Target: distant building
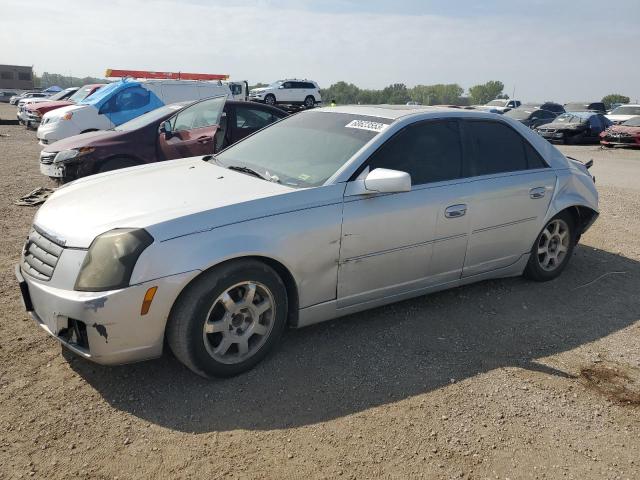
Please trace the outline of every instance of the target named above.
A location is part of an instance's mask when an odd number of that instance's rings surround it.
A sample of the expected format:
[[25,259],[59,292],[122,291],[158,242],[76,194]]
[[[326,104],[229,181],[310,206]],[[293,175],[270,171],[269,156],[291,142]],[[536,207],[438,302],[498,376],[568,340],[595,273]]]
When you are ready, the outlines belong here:
[[29,90],[34,88],[33,70],[31,66],[4,65],[0,65],[0,89],[10,89]]

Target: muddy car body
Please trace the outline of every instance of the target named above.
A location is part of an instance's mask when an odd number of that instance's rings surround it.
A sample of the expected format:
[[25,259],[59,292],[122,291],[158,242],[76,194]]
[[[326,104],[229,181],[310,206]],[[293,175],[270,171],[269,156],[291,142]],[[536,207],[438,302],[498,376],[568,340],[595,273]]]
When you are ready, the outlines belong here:
[[385,304],[484,279],[526,275],[537,280],[555,279],[566,265],[577,240],[599,215],[595,182],[584,165],[567,159],[554,147],[519,122],[487,113],[453,109],[351,106],[310,110],[284,119],[213,156],[187,158],[101,174],[73,182],[55,192],[37,212],[17,273],[27,308],[41,328],[79,355],[103,364],[126,363],[160,356],[166,340],[179,360],[200,375],[234,375],[252,367],[274,348],[285,326],[301,327]]
[[535,129],[540,135],[551,142],[556,142],[566,144],[598,143],[600,139],[600,133],[612,125],[612,122],[603,115],[595,112],[568,112],[558,116],[551,122],[543,125]]
[[612,147],[617,145],[622,146],[631,146],[640,147],[640,116],[636,116],[618,125],[615,125],[608,128],[600,134],[600,143],[606,147]]

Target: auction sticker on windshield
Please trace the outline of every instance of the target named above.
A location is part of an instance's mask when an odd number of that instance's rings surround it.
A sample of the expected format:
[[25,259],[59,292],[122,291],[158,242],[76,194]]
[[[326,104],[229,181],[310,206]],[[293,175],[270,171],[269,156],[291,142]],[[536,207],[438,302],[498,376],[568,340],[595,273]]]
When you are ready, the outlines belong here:
[[353,120],[344,127],[372,131],[377,132],[381,132],[389,126],[382,123],[375,122],[371,121],[361,120]]

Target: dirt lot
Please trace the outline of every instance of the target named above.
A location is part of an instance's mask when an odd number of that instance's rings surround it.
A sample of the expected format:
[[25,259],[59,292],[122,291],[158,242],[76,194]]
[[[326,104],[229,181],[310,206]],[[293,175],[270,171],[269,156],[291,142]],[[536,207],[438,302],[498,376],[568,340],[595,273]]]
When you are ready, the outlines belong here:
[[[603,151],[596,147],[562,147],[580,160],[594,159],[601,199],[602,216],[583,239],[564,275],[557,281],[539,285],[519,278],[482,283],[412,300],[298,331],[288,332],[279,351],[250,373],[230,380],[206,381],[190,373],[167,354],[161,360],[108,369],[62,354],[59,345],[34,326],[22,309],[12,270],[36,209],[12,205],[15,198],[49,182],[38,173],[38,147],[33,133],[16,126],[0,127],[0,478],[155,478],[461,478],[632,479],[640,476],[640,151]],[[0,104],[0,117],[13,115],[13,108]]]

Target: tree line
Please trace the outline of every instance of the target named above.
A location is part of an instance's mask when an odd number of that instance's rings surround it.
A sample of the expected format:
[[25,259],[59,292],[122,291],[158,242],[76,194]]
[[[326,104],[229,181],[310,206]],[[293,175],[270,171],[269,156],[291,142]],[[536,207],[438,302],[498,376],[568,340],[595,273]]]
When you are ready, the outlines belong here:
[[[416,102],[422,105],[458,105],[462,106],[484,104],[496,98],[510,98],[504,91],[504,85],[501,81],[494,80],[481,84],[475,85],[469,88],[469,96],[464,96],[464,88],[457,83],[449,84],[419,85],[409,88],[403,83],[397,83],[389,85],[380,90],[372,89],[362,89],[352,83],[340,81],[325,89],[320,90],[323,101],[327,104],[334,101],[338,104],[405,104],[409,102]],[[56,85],[62,88],[77,87],[87,84],[102,83],[108,83],[108,79],[91,77],[77,77],[45,72],[40,76],[34,75],[34,83],[36,87],[43,88]],[[618,94],[609,94],[602,99],[607,109],[616,103],[629,103],[629,97]],[[258,83],[249,89],[268,86],[263,83]]]

